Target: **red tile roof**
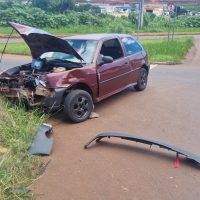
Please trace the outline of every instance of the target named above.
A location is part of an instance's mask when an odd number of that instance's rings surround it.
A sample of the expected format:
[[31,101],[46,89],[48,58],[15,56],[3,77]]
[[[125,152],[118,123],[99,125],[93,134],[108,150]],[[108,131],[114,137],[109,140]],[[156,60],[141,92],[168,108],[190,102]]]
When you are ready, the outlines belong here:
[[[137,0],[76,0],[77,2],[81,2],[96,3],[111,4],[127,4],[136,3],[139,1]],[[164,4],[165,2],[165,4],[169,2],[178,3],[200,3],[200,0],[144,0],[145,3],[160,3]]]

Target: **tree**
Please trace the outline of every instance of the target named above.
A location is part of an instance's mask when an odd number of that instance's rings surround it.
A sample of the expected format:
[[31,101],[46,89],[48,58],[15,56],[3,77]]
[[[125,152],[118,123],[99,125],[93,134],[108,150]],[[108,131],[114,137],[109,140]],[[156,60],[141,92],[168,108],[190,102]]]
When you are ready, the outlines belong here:
[[8,1],[4,1],[0,2],[0,9],[4,10],[5,9],[9,8],[10,7],[14,4],[14,1],[12,0],[6,0]]
[[76,6],[75,11],[82,12],[89,11],[95,13],[101,13],[101,11],[100,7],[91,5],[92,4],[84,4],[82,5]]
[[37,7],[50,12],[63,12],[65,11],[74,9],[75,5],[74,0],[41,0],[43,1],[39,0],[32,0],[32,6]]
[[22,5],[26,4],[26,1],[28,3],[30,1],[26,0],[28,1],[20,0],[3,0],[5,1],[0,1],[0,9],[2,10],[6,10],[4,9],[10,8],[16,5]]
[[32,0],[32,5],[33,7],[37,7],[41,9],[46,10],[48,6],[47,6],[49,2],[49,0],[41,0],[43,1],[39,0]]

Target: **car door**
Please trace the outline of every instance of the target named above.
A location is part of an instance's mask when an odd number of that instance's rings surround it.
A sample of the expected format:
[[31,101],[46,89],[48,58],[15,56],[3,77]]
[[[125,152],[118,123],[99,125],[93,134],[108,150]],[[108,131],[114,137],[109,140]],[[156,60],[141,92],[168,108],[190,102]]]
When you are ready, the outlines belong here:
[[136,83],[138,79],[139,75],[139,70],[142,66],[144,62],[144,57],[142,53],[143,50],[140,44],[135,39],[130,36],[127,36],[122,38],[122,42],[126,51],[126,53],[130,67],[131,73],[130,72],[131,78],[130,76],[132,83]]
[[113,62],[109,63],[103,64],[97,67],[97,71],[99,83],[99,96],[100,98],[104,98],[113,94],[121,90],[130,84],[131,80],[130,79],[130,68],[128,59],[124,56],[124,53],[121,44],[118,39],[119,38],[113,38],[115,39],[110,39],[103,42],[100,52],[100,56],[109,56],[113,58]]

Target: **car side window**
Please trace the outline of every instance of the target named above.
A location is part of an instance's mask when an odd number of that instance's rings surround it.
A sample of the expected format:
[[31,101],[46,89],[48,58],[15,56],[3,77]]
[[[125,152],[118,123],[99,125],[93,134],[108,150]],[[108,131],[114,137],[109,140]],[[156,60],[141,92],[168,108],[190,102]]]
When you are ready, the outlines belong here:
[[111,39],[106,41],[105,41],[102,46],[100,53],[101,55],[105,56],[109,56],[113,58],[115,60],[123,57],[124,55],[123,56],[123,51],[120,43],[118,39]]
[[126,50],[127,54],[127,55],[131,55],[139,52],[143,50],[142,49],[140,45],[139,45],[137,41],[130,37],[126,37],[122,38],[122,41]]

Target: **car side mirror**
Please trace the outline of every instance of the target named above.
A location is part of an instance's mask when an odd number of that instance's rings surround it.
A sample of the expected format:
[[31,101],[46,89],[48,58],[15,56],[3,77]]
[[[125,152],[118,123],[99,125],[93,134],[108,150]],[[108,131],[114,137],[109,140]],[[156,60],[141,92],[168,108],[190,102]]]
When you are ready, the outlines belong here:
[[101,65],[109,63],[111,63],[115,60],[110,56],[100,56],[98,60],[97,64],[101,66]]
[[103,56],[102,61],[103,59],[104,64],[109,63],[111,63],[115,60],[110,56]]

